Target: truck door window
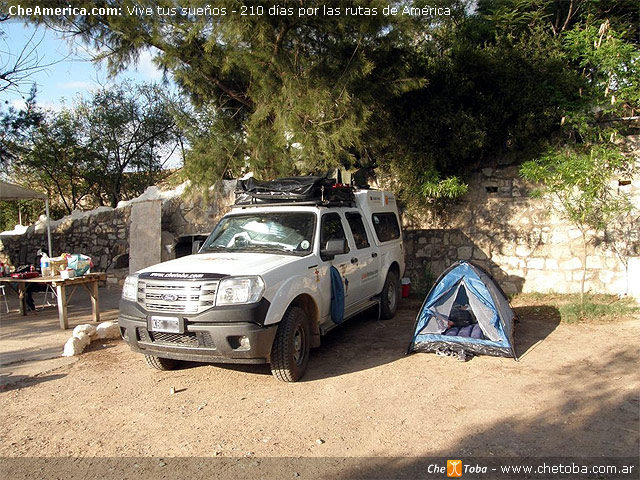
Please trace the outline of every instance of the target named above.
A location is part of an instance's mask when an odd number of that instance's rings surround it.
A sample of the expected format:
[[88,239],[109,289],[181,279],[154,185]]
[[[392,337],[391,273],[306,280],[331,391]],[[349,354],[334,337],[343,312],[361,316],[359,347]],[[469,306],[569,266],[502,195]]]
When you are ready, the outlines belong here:
[[361,249],[368,248],[370,245],[362,218],[360,214],[356,212],[347,212],[345,215],[354,239],[355,243],[357,249]]
[[321,237],[321,248],[324,248],[329,240],[342,239],[340,240],[346,241],[346,237],[339,214],[335,213],[329,213],[322,216]]

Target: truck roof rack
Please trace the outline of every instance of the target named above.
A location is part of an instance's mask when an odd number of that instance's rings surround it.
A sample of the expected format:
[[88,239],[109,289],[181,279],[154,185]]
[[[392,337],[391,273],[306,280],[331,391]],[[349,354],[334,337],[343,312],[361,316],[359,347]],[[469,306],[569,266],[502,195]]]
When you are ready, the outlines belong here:
[[245,180],[238,180],[235,192],[235,206],[245,207],[254,206],[309,205],[324,206],[355,206],[355,198],[352,187],[337,183],[333,180],[325,177],[309,176],[301,177],[290,177],[269,181],[259,181],[252,178]]

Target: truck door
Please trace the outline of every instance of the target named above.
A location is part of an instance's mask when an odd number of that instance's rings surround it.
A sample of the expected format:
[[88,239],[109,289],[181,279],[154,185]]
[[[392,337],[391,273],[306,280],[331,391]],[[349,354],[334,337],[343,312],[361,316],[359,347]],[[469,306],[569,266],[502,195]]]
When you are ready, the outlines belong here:
[[[347,243],[346,253],[335,255],[333,259],[326,260],[327,263],[337,268],[343,279],[345,294],[345,314],[348,314],[350,307],[354,304],[356,299],[352,294],[352,287],[356,285],[358,272],[357,264],[352,262],[352,256]],[[347,242],[347,238],[341,217],[337,212],[331,212],[323,215],[321,221],[321,232],[320,236],[321,248],[330,240],[334,240],[339,239]]]
[[357,273],[354,280],[355,284],[350,285],[351,293],[355,302],[361,302],[369,300],[371,297],[380,293],[377,289],[380,282],[380,258],[378,255],[378,250],[371,240],[371,233],[368,229],[360,213],[356,211],[352,212],[347,212],[345,215],[353,241],[354,248],[350,253],[350,262],[356,266]]

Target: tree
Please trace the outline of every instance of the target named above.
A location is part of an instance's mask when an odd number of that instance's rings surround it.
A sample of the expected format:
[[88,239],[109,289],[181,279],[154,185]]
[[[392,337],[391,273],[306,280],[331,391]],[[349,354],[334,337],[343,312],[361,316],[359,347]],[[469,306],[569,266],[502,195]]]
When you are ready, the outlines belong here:
[[48,193],[52,201],[52,215],[69,214],[74,210],[108,204],[115,208],[120,200],[133,198],[167,175],[165,165],[173,156],[181,138],[170,111],[170,103],[157,86],[144,84],[134,86],[126,82],[118,86],[96,91],[90,99],[79,99],[72,107],[64,108],[59,112],[42,110],[36,106],[34,89],[25,109],[20,111],[10,108],[0,119],[5,129],[2,146],[3,166],[6,175],[17,183],[32,187],[37,185]]
[[629,290],[629,261],[631,257],[640,256],[640,212],[626,196],[621,195],[619,200],[620,210],[620,214],[615,216],[612,221],[607,223],[604,230],[603,245],[613,251],[625,268],[626,282],[624,294],[628,294]]
[[611,186],[617,175],[631,176],[635,169],[634,161],[625,156],[624,148],[617,138],[627,123],[618,118],[639,108],[640,72],[638,64],[640,53],[637,47],[624,41],[624,35],[613,29],[610,19],[599,19],[589,15],[563,35],[563,46],[569,59],[580,68],[583,81],[580,93],[583,100],[572,105],[565,111],[561,122],[564,136],[543,155],[522,165],[521,172],[525,179],[543,184],[537,193],[554,197],[564,216],[576,225],[581,232],[583,243],[583,273],[581,285],[581,304],[584,297],[584,289],[587,267],[587,249],[590,231],[603,236],[606,241],[608,226],[617,224],[619,219],[630,211],[628,200]]
[[73,210],[81,207],[83,201],[91,192],[95,186],[90,173],[95,167],[96,154],[84,143],[81,123],[76,111],[65,108],[58,112],[48,112],[33,132],[31,139],[32,146],[16,164],[14,171],[14,178],[19,171],[22,179],[29,179],[30,184],[45,187],[49,195],[58,199],[65,214],[71,214]]
[[[44,37],[36,40],[37,32],[33,33],[20,51],[14,52],[7,46],[4,37],[6,37],[5,32],[0,29],[0,42],[5,43],[5,49],[2,53],[2,58],[0,61],[0,92],[10,91],[22,95],[31,85],[30,78],[33,74],[46,69],[57,62],[44,63],[38,52]],[[0,27],[9,19],[8,15],[4,15],[0,12]]]
[[87,148],[91,151],[93,161],[89,172],[94,186],[93,193],[95,199],[101,205],[106,203],[115,208],[120,200],[132,198],[142,193],[147,186],[152,185],[165,176],[164,168],[175,152],[179,142],[179,132],[170,111],[169,104],[158,86],[145,84],[136,86],[126,82],[119,85],[97,91],[90,100],[82,100],[76,107],[75,112],[79,122],[81,122]]
[[31,145],[31,137],[33,130],[39,126],[44,117],[44,112],[37,106],[36,101],[37,89],[34,84],[31,89],[29,95],[26,100],[24,109],[18,110],[11,106],[5,111],[0,114],[0,168],[6,175],[13,160],[15,160],[21,155],[28,151]]
[[608,224],[625,211],[627,205],[623,198],[616,195],[612,187],[612,181],[617,174],[629,172],[629,161],[611,146],[592,146],[588,150],[578,151],[571,149],[564,151],[552,150],[540,158],[526,162],[521,167],[521,175],[529,181],[542,183],[542,187],[534,192],[534,196],[547,196],[553,200],[552,205],[559,209],[560,213],[579,229],[583,243],[582,274],[580,300],[583,304],[587,267],[588,245],[592,235],[603,234]]
[[[346,14],[346,8],[355,8],[352,1],[263,1],[246,4],[233,0],[215,2],[219,12],[182,10],[176,2],[138,1],[135,12],[130,1],[112,0],[108,5],[121,7],[125,14],[109,16],[81,15],[31,19],[71,33],[98,48],[114,74],[134,62],[143,51],[152,50],[157,64],[173,77],[192,104],[178,119],[190,145],[185,164],[186,175],[205,188],[224,175],[235,176],[249,169],[264,177],[322,171],[335,166],[375,166],[397,180],[396,188],[404,198],[422,206],[426,199],[456,198],[465,192],[464,175],[488,160],[505,156],[518,161],[542,155],[570,123],[593,108],[592,86],[607,78],[613,90],[626,92],[633,105],[633,85],[625,83],[626,68],[637,68],[637,62],[618,63],[614,74],[594,75],[590,65],[598,64],[609,73],[601,59],[592,59],[585,48],[571,49],[571,44],[581,45],[581,34],[606,17],[610,26],[600,44],[610,46],[609,35],[619,40],[616,50],[632,60],[638,31],[636,2],[605,0],[442,0],[430,2],[451,15],[382,15],[389,2],[374,0],[357,2],[358,7],[377,10],[375,15]],[[407,0],[393,5],[424,7],[429,2]],[[319,9],[315,15],[298,15],[299,7]],[[163,15],[142,13],[145,7],[163,9]],[[91,2],[72,0],[64,4],[83,7]],[[242,7],[253,9],[253,15],[240,15]],[[23,0],[21,5],[37,4],[37,0]]]
[[[410,38],[405,38],[412,27],[425,26],[408,16],[383,16],[382,9],[388,3],[377,0],[361,3],[360,8],[376,9],[377,15],[347,15],[346,8],[355,8],[351,1],[332,1],[329,9],[342,15],[324,15],[326,2],[312,1],[253,2],[250,7],[265,14],[242,15],[240,2],[229,0],[216,3],[216,7],[227,10],[225,15],[208,14],[198,15],[182,10],[172,3],[160,6],[175,8],[171,15],[69,16],[48,19],[57,27],[75,33],[102,50],[112,73],[127,67],[145,49],[154,49],[157,64],[168,71],[191,99],[198,115],[209,120],[209,129],[193,129],[189,138],[192,151],[186,162],[186,173],[209,184],[225,173],[235,173],[249,167],[263,176],[274,176],[299,171],[319,171],[333,166],[354,164],[365,149],[361,139],[371,116],[370,100],[376,96],[381,97],[419,86],[419,81],[410,77]],[[297,15],[300,6],[320,11],[314,15]],[[141,2],[141,7],[157,8],[157,2]],[[126,12],[131,3],[115,1]],[[70,5],[81,6],[85,2],[71,0]],[[267,14],[272,6],[281,13]]]

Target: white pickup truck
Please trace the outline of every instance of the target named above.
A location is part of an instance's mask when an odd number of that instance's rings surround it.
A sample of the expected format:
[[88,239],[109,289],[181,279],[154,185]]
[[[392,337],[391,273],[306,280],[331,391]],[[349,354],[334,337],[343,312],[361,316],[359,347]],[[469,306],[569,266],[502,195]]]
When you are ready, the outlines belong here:
[[385,191],[339,187],[342,199],[334,202],[323,190],[320,198],[307,199],[279,197],[263,203],[248,202],[234,207],[219,223],[196,254],[148,267],[125,279],[120,305],[119,322],[122,336],[133,350],[144,354],[149,366],[162,370],[172,369],[178,360],[237,363],[270,363],[273,376],[283,381],[296,381],[302,377],[307,367],[310,347],[319,347],[321,337],[343,321],[373,306],[372,314],[390,318],[395,314],[400,296],[400,278],[405,268],[402,238],[395,196]]

